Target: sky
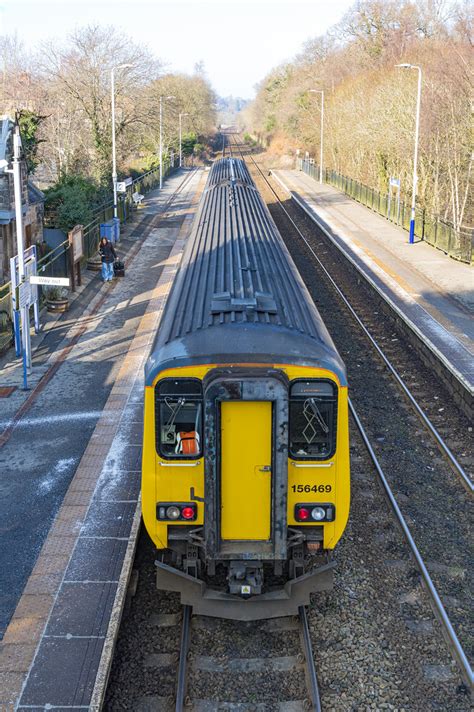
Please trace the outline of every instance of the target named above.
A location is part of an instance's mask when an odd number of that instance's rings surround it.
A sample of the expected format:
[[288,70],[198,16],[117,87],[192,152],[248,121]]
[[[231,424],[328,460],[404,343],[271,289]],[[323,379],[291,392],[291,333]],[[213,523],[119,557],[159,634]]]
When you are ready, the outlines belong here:
[[208,78],[220,97],[229,95],[251,98],[255,95],[255,84],[262,80],[269,70],[298,53],[307,39],[323,34],[329,27],[338,22],[355,0],[240,0],[113,0],[0,0],[0,34],[17,33],[27,49],[32,49],[39,42],[52,37],[65,40],[68,33],[76,27],[88,24],[113,25],[122,30],[136,42],[146,44],[157,57],[165,61],[168,70],[191,73],[196,63],[202,61]]

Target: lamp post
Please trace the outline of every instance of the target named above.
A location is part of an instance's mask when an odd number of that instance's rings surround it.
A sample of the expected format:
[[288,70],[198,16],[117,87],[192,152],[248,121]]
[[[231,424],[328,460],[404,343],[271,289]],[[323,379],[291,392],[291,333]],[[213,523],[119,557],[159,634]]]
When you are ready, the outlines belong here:
[[323,146],[324,124],[324,90],[309,89],[309,93],[317,93],[321,94],[321,110],[320,143],[320,179],[319,181],[321,185],[323,182]]
[[160,95],[159,100],[159,123],[160,127],[159,136],[159,154],[160,162],[159,160],[160,170],[160,181],[159,185],[160,189],[162,188],[163,164],[163,151],[162,128],[162,119],[163,115],[162,104],[163,100],[172,100],[176,98],[173,96],[168,96],[164,97]]
[[[25,279],[25,269],[24,246],[23,238],[24,234],[23,222],[22,201],[21,170],[21,150],[22,146],[20,132],[18,124],[16,124],[13,139],[13,153],[12,168],[8,168],[8,163],[5,159],[0,162],[0,167],[7,173],[13,174],[14,188],[15,216],[17,245],[19,284],[23,283]],[[31,369],[31,349],[29,315],[29,305],[20,307],[22,342],[23,372],[24,390],[28,390],[27,374]],[[17,303],[16,307],[18,310],[19,306]],[[16,295],[18,299],[19,291]]]
[[114,217],[118,218],[117,203],[117,180],[116,157],[115,125],[115,77],[114,72],[119,69],[130,68],[136,65],[126,63],[115,66],[111,70],[111,102],[112,124],[112,169],[113,191],[113,201]]
[[421,90],[422,74],[421,67],[407,63],[394,65],[399,68],[408,69],[416,69],[418,72],[417,99],[416,110],[415,135],[415,140],[413,166],[413,178],[412,193],[411,214],[409,236],[409,244],[414,244],[415,220],[415,215],[416,199],[418,176],[417,175],[417,163],[418,153],[419,131],[420,113],[421,99]]
[[180,113],[179,116],[179,166],[181,169],[182,165],[182,117],[185,116],[189,116],[189,113]]

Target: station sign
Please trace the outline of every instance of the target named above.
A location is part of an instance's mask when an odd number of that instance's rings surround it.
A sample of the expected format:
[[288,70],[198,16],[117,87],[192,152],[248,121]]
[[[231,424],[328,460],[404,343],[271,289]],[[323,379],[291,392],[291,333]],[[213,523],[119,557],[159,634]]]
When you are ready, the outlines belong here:
[[67,278],[58,277],[42,276],[33,276],[29,278],[32,285],[53,286],[70,287],[70,280]]
[[117,182],[116,187],[117,185],[117,192],[121,193],[125,193],[127,189],[127,187],[131,186],[133,184],[133,180],[131,177],[127,177],[125,180]]

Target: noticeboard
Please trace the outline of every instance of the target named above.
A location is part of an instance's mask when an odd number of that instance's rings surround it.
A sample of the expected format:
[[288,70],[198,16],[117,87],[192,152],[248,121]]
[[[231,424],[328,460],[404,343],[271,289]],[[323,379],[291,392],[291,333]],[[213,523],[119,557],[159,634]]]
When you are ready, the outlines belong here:
[[[12,307],[14,311],[20,309],[19,296],[18,288],[21,281],[28,283],[29,287],[22,287],[23,299],[23,306],[26,306],[25,298],[29,304],[34,304],[36,308],[35,315],[35,324],[38,323],[38,330],[39,328],[38,291],[37,286],[30,286],[30,280],[31,276],[36,275],[37,269],[37,263],[36,244],[24,250],[24,279],[20,281],[19,266],[19,259],[17,255],[10,259],[10,266],[12,281]],[[24,297],[28,293],[28,298]],[[38,318],[36,313],[38,311]]]
[[83,225],[77,225],[68,233],[69,242],[72,252],[72,261],[75,265],[83,256],[84,252],[83,235]]
[[19,284],[17,288],[17,292],[16,301],[19,309],[29,307],[33,300],[32,299],[31,287],[29,281],[24,281]]

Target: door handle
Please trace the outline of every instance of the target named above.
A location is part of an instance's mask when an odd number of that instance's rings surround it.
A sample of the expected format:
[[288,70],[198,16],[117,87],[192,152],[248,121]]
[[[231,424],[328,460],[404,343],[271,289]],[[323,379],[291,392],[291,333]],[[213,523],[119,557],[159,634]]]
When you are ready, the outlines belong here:
[[271,469],[271,465],[266,465],[259,468],[259,471],[264,472],[270,472],[272,468]]

